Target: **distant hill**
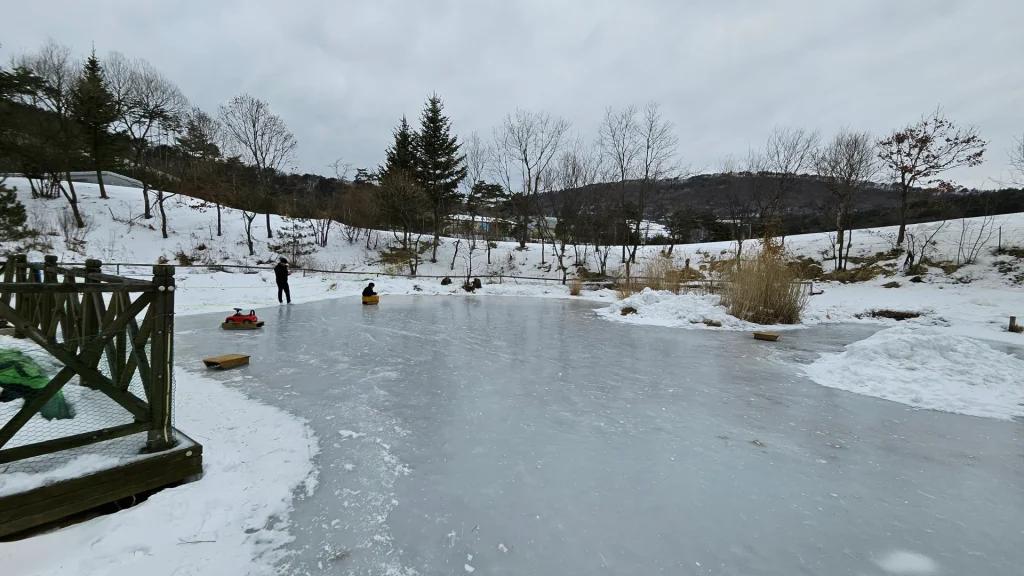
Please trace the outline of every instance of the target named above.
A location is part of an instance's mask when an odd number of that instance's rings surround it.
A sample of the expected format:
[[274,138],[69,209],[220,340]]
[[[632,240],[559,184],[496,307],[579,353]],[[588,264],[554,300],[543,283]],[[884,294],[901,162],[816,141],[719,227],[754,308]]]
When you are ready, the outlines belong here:
[[[730,196],[750,200],[757,189],[773,188],[775,176],[712,174],[703,174],[687,178],[662,182],[644,216],[655,221],[662,221],[675,210],[682,208],[711,213],[723,219],[730,217]],[[1024,211],[1024,190],[1010,189],[991,191],[974,191],[963,189],[955,192],[939,194],[918,189],[912,194],[909,218],[911,223],[992,214],[1006,214]],[[830,195],[821,179],[813,175],[800,175],[786,198],[783,219],[787,234],[812,233],[832,229],[829,206]],[[866,183],[853,200],[853,225],[859,228],[898,225],[899,191],[892,186],[880,183]],[[618,203],[620,191],[617,184],[604,183],[591,186],[588,191],[606,202]],[[560,193],[556,192],[544,205],[552,206]],[[627,198],[636,192],[627,187]]]

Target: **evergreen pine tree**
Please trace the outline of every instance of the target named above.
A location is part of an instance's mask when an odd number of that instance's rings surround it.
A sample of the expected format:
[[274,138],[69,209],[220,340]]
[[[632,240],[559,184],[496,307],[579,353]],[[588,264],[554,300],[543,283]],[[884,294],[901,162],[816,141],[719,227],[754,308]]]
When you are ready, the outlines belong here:
[[458,201],[458,187],[466,177],[465,155],[460,154],[460,145],[455,136],[451,134],[451,120],[443,114],[443,103],[437,95],[433,94],[428,98],[421,116],[421,125],[413,144],[415,163],[415,177],[424,190],[431,208],[434,237],[432,263],[437,261],[436,255],[441,231],[447,218]]
[[399,125],[393,132],[394,140],[391,146],[387,149],[385,163],[378,171],[378,177],[382,178],[388,175],[396,176],[415,177],[416,163],[414,144],[417,136],[411,129],[404,115]]
[[287,258],[292,267],[303,267],[304,257],[313,254],[316,248],[313,239],[313,235],[308,226],[298,219],[288,219],[283,227],[277,234],[279,243],[269,246],[270,250],[279,255]]
[[110,133],[110,127],[117,119],[117,110],[113,95],[108,88],[104,79],[102,67],[94,50],[85,63],[83,71],[72,94],[72,113],[74,118],[81,127],[86,145],[89,151],[96,174],[102,199],[108,198],[102,176],[103,168],[109,163],[115,136]]
[[392,145],[387,149],[385,164],[379,168],[375,176],[379,185],[376,189],[376,197],[378,212],[382,220],[394,231],[401,231],[400,237],[403,248],[409,247],[411,233],[422,228],[424,215],[427,210],[423,191],[416,178],[416,163],[415,148],[417,137],[408,124],[407,119],[403,116],[399,125],[393,132],[394,138]]
[[14,240],[19,238],[24,229],[27,219],[25,207],[18,199],[15,190],[7,188],[0,182],[0,241]]

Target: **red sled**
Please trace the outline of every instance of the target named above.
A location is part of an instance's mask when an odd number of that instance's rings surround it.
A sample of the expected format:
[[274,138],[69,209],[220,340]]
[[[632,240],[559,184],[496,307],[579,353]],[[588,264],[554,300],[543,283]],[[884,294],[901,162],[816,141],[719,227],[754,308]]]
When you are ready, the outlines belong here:
[[239,308],[235,308],[235,314],[227,317],[221,326],[225,329],[253,329],[262,327],[265,323],[259,320],[254,310],[250,310],[248,314],[243,313],[243,309]]

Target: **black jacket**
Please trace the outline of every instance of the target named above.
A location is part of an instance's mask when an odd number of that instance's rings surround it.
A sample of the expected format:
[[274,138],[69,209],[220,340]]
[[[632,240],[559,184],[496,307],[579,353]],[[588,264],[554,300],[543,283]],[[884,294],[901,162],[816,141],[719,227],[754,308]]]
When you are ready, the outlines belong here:
[[277,284],[287,284],[288,278],[288,265],[280,263],[275,266],[274,270],[276,279]]
[[368,286],[362,291],[362,296],[366,297],[378,295],[377,294],[370,286]]

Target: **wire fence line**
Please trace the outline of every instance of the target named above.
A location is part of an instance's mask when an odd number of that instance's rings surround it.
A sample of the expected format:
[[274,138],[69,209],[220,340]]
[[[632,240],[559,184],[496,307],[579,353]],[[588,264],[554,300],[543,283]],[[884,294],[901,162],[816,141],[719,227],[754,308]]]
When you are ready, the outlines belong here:
[[[314,274],[383,278],[401,278],[413,280],[436,280],[465,278],[461,274],[439,275],[411,274],[399,274],[376,270],[332,270],[313,268],[294,268],[293,271]],[[273,266],[265,265],[225,264],[175,264],[175,269],[205,270],[211,272],[226,272],[236,270],[244,274],[256,274],[262,271],[273,271]],[[484,281],[541,282],[550,282],[562,284],[575,280],[575,276],[566,278],[499,274],[474,274],[470,278],[479,278]],[[679,283],[680,290],[712,289],[732,282],[726,279],[692,279]],[[622,276],[606,276],[589,279],[579,279],[586,288],[602,287],[612,288],[628,278]],[[131,272],[122,273],[122,269],[142,268],[149,271],[153,265],[148,263],[104,262],[102,267],[115,269],[115,275],[133,277]],[[655,278],[644,276],[629,276],[628,282],[642,284],[651,282],[664,283],[664,278]],[[194,288],[225,289],[248,289],[248,287],[214,286],[181,286],[182,289]],[[816,294],[813,281],[796,281],[792,283],[809,289],[811,294]],[[66,266],[79,266],[73,263],[61,263]],[[140,277],[150,277],[145,273],[139,273]]]

